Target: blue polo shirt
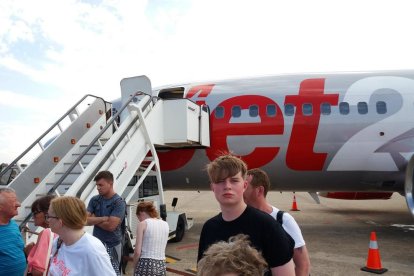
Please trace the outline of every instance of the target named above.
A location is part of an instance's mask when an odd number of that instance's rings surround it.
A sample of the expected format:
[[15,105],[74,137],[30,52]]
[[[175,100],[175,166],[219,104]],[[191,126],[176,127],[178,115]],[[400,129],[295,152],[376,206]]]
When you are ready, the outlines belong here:
[[17,225],[15,221],[11,220],[7,225],[0,225],[0,271],[2,275],[13,276],[23,276],[26,266],[26,259],[24,253],[24,243],[21,234]]

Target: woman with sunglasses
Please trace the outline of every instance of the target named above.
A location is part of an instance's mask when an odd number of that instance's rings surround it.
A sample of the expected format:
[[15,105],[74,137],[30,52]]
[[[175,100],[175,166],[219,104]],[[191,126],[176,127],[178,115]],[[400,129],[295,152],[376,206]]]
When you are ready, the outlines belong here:
[[36,243],[30,251],[27,258],[28,265],[27,270],[27,275],[39,276],[48,274],[47,273],[50,256],[50,253],[53,241],[56,235],[56,234],[50,231],[48,222],[45,218],[49,208],[50,202],[54,197],[53,195],[49,195],[36,199],[31,206],[35,226],[39,226],[45,228],[39,233],[38,238]]
[[109,256],[103,244],[99,239],[84,231],[84,226],[87,220],[87,212],[84,202],[78,198],[69,196],[62,196],[52,200],[46,216],[50,227],[53,232],[59,235],[59,239],[54,243],[52,251],[48,275],[54,276],[57,275],[66,275],[70,276],[77,275],[100,276],[116,276],[115,272],[111,264]]

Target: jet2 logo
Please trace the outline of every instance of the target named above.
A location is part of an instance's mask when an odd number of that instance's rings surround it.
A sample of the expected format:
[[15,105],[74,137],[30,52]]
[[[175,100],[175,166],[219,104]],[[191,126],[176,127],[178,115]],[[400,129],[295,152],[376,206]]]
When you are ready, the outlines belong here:
[[[414,80],[406,78],[382,76],[364,78],[352,84],[345,93],[343,101],[353,105],[363,101],[368,102],[375,91],[382,89],[392,89],[401,95],[403,99],[403,105],[398,112],[359,131],[341,146],[327,167],[328,171],[380,171],[399,171],[396,164],[389,152],[376,152],[377,149],[410,130],[414,129],[414,120],[407,120],[413,112],[414,94]],[[229,151],[228,137],[284,135],[285,127],[285,120],[281,108],[273,99],[260,95],[241,95],[226,99],[217,105],[223,107],[225,111],[223,118],[216,119],[216,109],[210,114],[211,130],[211,147],[206,149],[206,155],[212,161],[223,152]],[[339,98],[339,92],[331,91],[325,92],[325,78],[307,79],[302,81],[297,95],[286,95],[284,104],[292,104],[296,110],[285,158],[287,167],[297,171],[322,171],[324,167],[328,153],[314,151],[318,129],[319,129],[322,103],[328,103],[332,106],[338,106]],[[159,156],[162,170],[166,171],[178,169],[188,163],[195,153],[194,149],[159,152]],[[272,161],[279,154],[280,146],[262,146],[258,145],[250,153],[241,156],[250,167],[261,167]],[[252,103],[258,106],[260,122],[236,122],[230,112],[233,106],[238,106],[243,110],[247,110]],[[193,86],[186,95],[200,105],[206,104],[206,100],[215,88],[214,84]],[[301,107],[305,103],[312,104],[313,110],[311,115],[304,115]],[[276,106],[276,114],[272,117],[266,115],[266,107],[270,105]],[[401,121],[405,124],[394,123]]]

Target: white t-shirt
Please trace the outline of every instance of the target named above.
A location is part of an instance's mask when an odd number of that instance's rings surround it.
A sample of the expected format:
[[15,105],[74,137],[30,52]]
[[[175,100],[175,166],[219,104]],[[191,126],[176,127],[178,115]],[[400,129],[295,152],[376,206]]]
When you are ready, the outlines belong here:
[[[304,240],[300,229],[297,223],[293,217],[288,213],[284,211],[283,216],[283,223],[282,225],[285,231],[293,238],[295,242],[295,247],[293,248],[299,248],[305,245],[305,241]],[[276,219],[279,209],[273,206],[272,207],[272,212],[270,215]]]
[[147,223],[147,226],[143,236],[141,254],[140,258],[149,258],[159,260],[165,260],[165,250],[168,239],[169,232],[169,228],[168,223],[160,219],[149,218],[144,221]]
[[104,246],[100,240],[86,232],[77,242],[67,247],[63,242],[56,256],[54,256],[57,245],[57,239],[55,239],[52,250],[49,270],[48,275],[51,276],[67,276],[80,275],[97,276],[110,275],[116,276],[115,272],[111,264],[109,256]]

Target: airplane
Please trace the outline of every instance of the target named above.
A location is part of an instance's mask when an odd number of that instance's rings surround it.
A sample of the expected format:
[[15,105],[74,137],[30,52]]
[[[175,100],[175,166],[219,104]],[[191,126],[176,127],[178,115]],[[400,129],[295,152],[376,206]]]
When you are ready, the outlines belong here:
[[[396,71],[295,74],[165,86],[152,89],[152,97],[166,99],[187,98],[209,110],[210,122],[210,147],[165,148],[156,145],[163,182],[163,188],[167,190],[210,190],[210,185],[204,166],[221,154],[229,152],[241,157],[250,168],[262,168],[269,174],[273,190],[284,191],[309,192],[317,202],[319,196],[340,199],[389,199],[393,193],[397,192],[405,196],[409,211],[414,217],[413,182],[414,160],[414,122],[411,118],[414,111],[414,70]],[[112,102],[113,114],[118,111],[123,101],[119,99]]]
[[[389,199],[394,191],[405,196],[409,210],[414,217],[413,185],[414,151],[414,71],[379,71],[373,72],[322,73],[272,76],[166,86],[153,89],[153,96],[165,99],[188,98],[200,105],[208,105],[210,112],[210,147],[164,149],[158,146],[157,151],[161,168],[164,188],[174,190],[206,190],[210,188],[207,173],[203,170],[208,162],[225,152],[230,152],[242,158],[250,168],[263,168],[270,176],[273,191],[303,191],[331,198],[346,199]],[[113,102],[114,113],[120,105],[120,99]]]

